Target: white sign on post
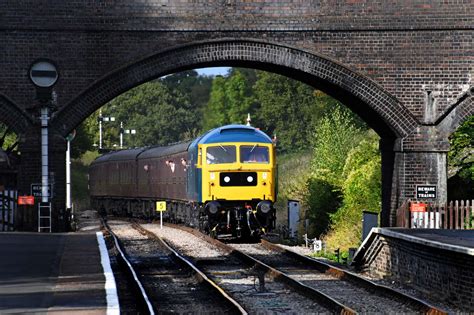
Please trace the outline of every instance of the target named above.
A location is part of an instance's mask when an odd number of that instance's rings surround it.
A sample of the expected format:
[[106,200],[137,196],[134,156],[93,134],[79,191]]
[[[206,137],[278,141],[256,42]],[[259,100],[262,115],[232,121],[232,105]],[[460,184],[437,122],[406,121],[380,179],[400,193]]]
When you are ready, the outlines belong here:
[[58,78],[58,73],[56,67],[52,62],[45,60],[37,60],[30,68],[29,76],[32,82],[37,86],[43,88],[47,88],[53,86],[56,82]]

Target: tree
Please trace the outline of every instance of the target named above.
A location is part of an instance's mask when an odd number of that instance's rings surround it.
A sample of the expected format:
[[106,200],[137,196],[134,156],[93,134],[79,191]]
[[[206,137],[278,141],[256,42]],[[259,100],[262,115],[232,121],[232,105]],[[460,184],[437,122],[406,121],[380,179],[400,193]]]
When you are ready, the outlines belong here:
[[452,135],[450,138],[450,150],[448,154],[448,195],[451,200],[460,199],[469,199],[474,198],[474,115],[468,118]]
[[[197,134],[199,127],[199,109],[192,106],[185,96],[176,90],[171,90],[159,81],[153,81],[141,85],[117,97],[102,107],[103,116],[115,116],[115,122],[103,123],[103,147],[110,149],[119,143],[120,122],[124,122],[124,129],[137,129],[137,135],[125,134],[124,139],[125,146],[139,146],[164,145],[174,142],[190,139]],[[98,144],[98,110],[83,123],[85,129],[93,135],[93,142]]]
[[362,218],[364,209],[374,212],[380,212],[381,206],[381,157],[378,149],[379,137],[372,131],[368,131],[358,145],[351,149],[345,161],[342,175],[343,181],[341,189],[342,197],[342,201],[341,205],[336,212],[330,215],[330,230],[324,239],[333,247],[339,247],[344,250],[356,246],[361,242]]
[[209,101],[203,112],[203,127],[204,131],[220,126],[233,123],[242,124],[244,123],[248,113],[253,114],[255,107],[252,88],[247,78],[250,76],[251,70],[247,69],[244,70],[239,68],[231,71],[228,77],[216,76],[213,81]]
[[[212,83],[214,78],[211,76],[207,76],[199,75],[197,71],[193,70],[189,70],[169,75],[160,79],[161,82],[167,86],[170,91],[177,91],[187,99],[191,106],[193,108],[198,111],[199,115],[202,115],[202,111],[209,101]],[[200,123],[200,128],[203,126]]]
[[228,78],[225,84],[226,98],[227,101],[225,110],[227,113],[227,121],[230,123],[238,123],[243,124],[247,115],[251,110],[253,100],[251,87],[243,74],[239,71],[234,71],[232,75],[228,77]]
[[217,76],[213,81],[212,84],[209,101],[203,112],[203,130],[207,130],[226,124],[228,121],[227,112],[226,114],[225,110],[227,106],[225,78],[221,76]]
[[279,152],[300,151],[308,150],[310,148],[313,131],[318,122],[325,113],[335,106],[338,106],[338,102],[325,94],[301,82],[279,75],[267,72],[257,72],[258,78],[254,86],[254,93],[257,104],[255,112],[255,125],[259,127],[271,135],[276,133],[278,141],[278,148]]
[[76,128],[76,135],[71,144],[71,158],[78,158],[87,151],[91,149],[93,142],[94,135],[92,125],[90,127],[91,121],[90,119],[83,123]]
[[320,122],[316,129],[314,136],[315,140],[314,145],[314,154],[312,162],[312,173],[315,178],[325,179],[335,187],[341,187],[344,180],[343,172],[347,156],[352,148],[359,143],[363,134],[361,129],[356,126],[353,114],[347,109],[336,107],[333,111],[327,114]]

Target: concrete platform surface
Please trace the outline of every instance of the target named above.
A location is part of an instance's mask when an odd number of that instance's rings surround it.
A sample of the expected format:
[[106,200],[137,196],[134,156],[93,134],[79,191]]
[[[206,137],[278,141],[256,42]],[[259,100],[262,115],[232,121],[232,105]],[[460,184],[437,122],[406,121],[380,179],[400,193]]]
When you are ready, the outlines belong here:
[[7,313],[44,313],[62,313],[105,314],[107,310],[104,273],[101,263],[101,258],[96,233],[91,231],[87,233],[64,233],[60,234],[32,233],[0,233],[0,314]]
[[474,249],[474,230],[456,230],[434,229],[399,229],[398,232],[416,237],[421,238],[432,241],[457,246],[465,247]]

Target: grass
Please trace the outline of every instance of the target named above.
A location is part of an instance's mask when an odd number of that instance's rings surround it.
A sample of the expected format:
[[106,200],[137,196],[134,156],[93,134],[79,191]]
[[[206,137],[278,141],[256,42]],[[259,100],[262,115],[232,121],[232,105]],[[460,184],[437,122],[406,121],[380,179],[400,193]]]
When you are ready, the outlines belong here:
[[71,187],[72,201],[75,211],[81,211],[86,210],[90,208],[89,196],[88,181],[88,168],[91,162],[98,156],[97,152],[88,151],[79,159],[73,160],[71,166]]
[[[288,224],[287,219],[287,207],[288,200],[296,200],[300,201],[301,218],[304,218],[304,215],[306,208],[304,201],[307,193],[306,182],[310,172],[311,152],[295,153],[278,155],[277,159],[278,165],[278,197],[275,205],[277,213],[277,226],[285,226]],[[303,220],[302,221],[299,233],[298,234],[302,236],[304,233]]]

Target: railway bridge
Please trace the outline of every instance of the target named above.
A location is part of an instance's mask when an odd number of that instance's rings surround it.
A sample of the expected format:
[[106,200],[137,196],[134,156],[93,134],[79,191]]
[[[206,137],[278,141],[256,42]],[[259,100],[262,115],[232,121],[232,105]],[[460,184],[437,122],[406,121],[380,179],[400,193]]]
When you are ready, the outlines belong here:
[[[266,1],[222,0],[207,1],[185,0],[135,0],[21,1],[7,0],[0,3],[0,39],[2,43],[0,82],[0,119],[20,136],[21,165],[19,172],[19,191],[28,193],[31,183],[41,182],[41,153],[38,102],[35,98],[35,89],[28,76],[28,68],[38,57],[53,60],[59,71],[59,79],[54,88],[57,109],[50,119],[49,156],[50,170],[54,177],[53,229],[62,230],[61,214],[65,207],[65,137],[87,117],[111,99],[142,83],[176,71],[211,66],[240,66],[272,71],[306,83],[338,99],[362,117],[381,137],[383,197],[382,226],[394,226],[396,208],[407,198],[415,199],[416,185],[434,185],[437,191],[435,202],[446,201],[448,138],[465,119],[474,113],[474,26],[474,7],[470,1],[407,1],[377,2],[356,0],[334,1],[304,1],[288,0]],[[17,229],[33,229],[35,225],[24,224]]]

